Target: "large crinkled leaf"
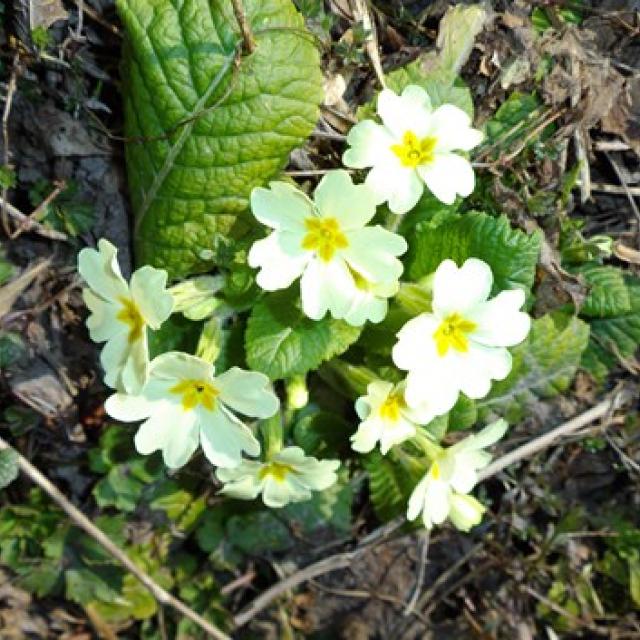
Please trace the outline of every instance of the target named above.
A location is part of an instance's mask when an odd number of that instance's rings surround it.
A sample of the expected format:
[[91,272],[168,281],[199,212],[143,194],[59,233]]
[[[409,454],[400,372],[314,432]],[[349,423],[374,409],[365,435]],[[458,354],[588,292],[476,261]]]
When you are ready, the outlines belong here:
[[589,318],[609,318],[624,315],[631,311],[631,297],[622,270],[612,266],[603,266],[596,263],[587,263],[571,269],[572,273],[583,277],[589,288],[589,292],[580,309],[580,314]]
[[117,0],[117,6],[126,30],[123,58],[123,88],[125,107],[126,155],[131,199],[136,218],[136,251],[138,264],[147,263],[167,268],[172,278],[208,269],[215,264],[224,264],[233,254],[233,242],[245,234],[254,223],[248,211],[248,199],[252,188],[265,184],[282,169],[291,150],[302,143],[314,127],[322,95],[319,59],[314,43],[290,0],[244,0],[244,6],[257,46],[251,55],[242,54],[242,41],[230,0]]
[[481,213],[469,213],[450,219],[446,219],[443,223],[435,225],[430,222],[421,222],[417,224],[412,235],[408,237],[409,247],[406,259],[407,272],[411,280],[417,280],[433,272],[443,260],[450,258],[460,265],[468,258],[473,257],[483,260],[491,267],[494,277],[494,292],[507,289],[521,288],[529,292],[533,284],[536,266],[540,250],[541,236],[538,232],[529,235],[517,229],[512,228],[507,218],[503,216],[497,218]]
[[513,360],[513,369],[505,380],[494,383],[490,394],[484,399],[477,401],[478,412],[482,420],[487,422],[496,417],[503,417],[511,422],[516,422],[524,417],[530,408],[543,399],[550,398],[567,390],[573,380],[589,338],[589,326],[577,317],[561,315],[546,315],[533,322],[530,334],[526,341],[512,350]]
[[246,359],[250,368],[264,373],[273,380],[299,375],[316,368],[323,362],[344,352],[360,336],[361,328],[351,326],[342,320],[337,320],[327,316],[320,321],[311,320],[304,315],[299,305],[297,289],[291,288],[265,296],[253,309],[247,325],[245,337]]
[[[599,267],[583,275],[593,286],[581,312],[589,322],[591,329],[590,341],[582,359],[582,366],[600,382],[604,381],[610,369],[624,360],[633,357],[640,344],[640,279],[630,276],[622,276],[622,272],[616,269],[622,278],[625,289],[624,293],[619,289],[620,281],[609,272],[614,267]],[[604,286],[606,280],[609,286]],[[617,291],[614,296],[613,289]]]

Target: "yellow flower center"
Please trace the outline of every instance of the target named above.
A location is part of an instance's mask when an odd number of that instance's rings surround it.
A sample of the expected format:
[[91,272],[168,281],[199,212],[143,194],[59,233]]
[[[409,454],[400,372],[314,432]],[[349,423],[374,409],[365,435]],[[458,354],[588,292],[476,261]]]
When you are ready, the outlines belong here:
[[263,479],[268,476],[273,477],[278,482],[283,482],[289,473],[293,473],[296,471],[289,465],[276,462],[272,462],[260,469],[259,478]]
[[353,278],[355,285],[358,289],[362,291],[367,292],[371,291],[372,287],[372,283],[357,271],[352,268],[348,265],[348,268]]
[[142,337],[145,324],[144,318],[142,316],[137,305],[132,299],[123,296],[118,299],[122,306],[116,317],[120,321],[129,326],[129,332],[128,339],[129,343],[133,343]]
[[214,409],[217,395],[219,395],[219,391],[210,383],[204,380],[194,379],[184,379],[172,387],[169,392],[182,396],[182,405],[185,411],[191,410],[200,405],[211,412]]
[[457,313],[453,313],[445,318],[433,335],[436,345],[438,355],[442,357],[446,355],[450,348],[452,348],[462,353],[467,353],[469,346],[468,334],[474,331],[477,327],[476,323],[467,320]]
[[433,480],[439,480],[439,479],[441,475],[439,464],[435,461],[434,461],[431,466],[430,471],[430,475]]
[[348,245],[348,240],[340,228],[338,221],[334,218],[308,218],[304,221],[307,232],[302,241],[302,248],[309,250],[315,251],[323,261],[328,262],[332,259],[337,249],[345,249]]
[[391,145],[391,149],[400,160],[402,165],[406,167],[415,168],[420,165],[431,163],[434,159],[434,152],[437,142],[437,138],[433,136],[429,136],[421,140],[411,131],[406,131],[403,137],[403,143]]
[[389,395],[385,401],[381,405],[379,409],[379,414],[382,418],[396,423],[400,417],[401,409],[405,407],[405,402],[402,393],[396,392]]

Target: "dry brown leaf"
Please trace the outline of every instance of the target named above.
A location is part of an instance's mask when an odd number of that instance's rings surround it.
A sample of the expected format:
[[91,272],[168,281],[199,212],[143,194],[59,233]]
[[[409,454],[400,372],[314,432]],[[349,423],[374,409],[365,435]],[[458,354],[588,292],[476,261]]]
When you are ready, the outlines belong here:
[[640,265],[640,251],[632,248],[625,245],[622,242],[618,241],[614,244],[613,251],[614,255],[619,259],[626,262],[633,264]]
[[602,122],[603,131],[619,135],[640,156],[640,77],[636,76],[626,79],[623,89],[607,115]]
[[32,31],[37,28],[41,28],[48,29],[51,25],[59,20],[66,20],[68,17],[68,13],[64,8],[60,0],[29,0],[29,17],[30,27]]

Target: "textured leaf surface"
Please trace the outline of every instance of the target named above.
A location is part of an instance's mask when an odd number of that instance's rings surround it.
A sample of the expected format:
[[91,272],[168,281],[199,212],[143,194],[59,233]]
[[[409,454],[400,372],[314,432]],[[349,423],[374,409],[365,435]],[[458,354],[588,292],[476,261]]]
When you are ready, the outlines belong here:
[[506,217],[494,218],[483,213],[469,213],[457,218],[448,220],[436,226],[428,222],[421,222],[416,226],[414,234],[408,238],[407,270],[410,278],[416,280],[435,271],[442,260],[450,258],[460,265],[469,257],[476,257],[488,263],[494,273],[494,291],[517,288],[521,288],[528,292],[532,287],[540,248],[541,236],[537,233],[529,235],[512,227]]
[[232,241],[244,235],[253,223],[247,209],[251,188],[264,184],[281,170],[291,150],[303,141],[315,125],[318,105],[322,96],[318,54],[290,0],[245,0],[244,7],[257,44],[254,54],[240,56],[241,40],[230,2],[218,0],[118,0],[117,5],[127,33],[123,55],[123,84],[125,103],[126,154],[131,198],[136,218],[136,248],[138,264],[147,263],[167,268],[173,277],[204,270],[229,258]]
[[589,292],[580,310],[581,315],[593,318],[604,318],[625,315],[631,311],[631,299],[629,290],[625,283],[624,273],[619,269],[611,266],[603,266],[593,263],[588,263],[572,270],[573,273],[581,275],[589,287]]
[[589,326],[577,317],[547,315],[534,321],[528,339],[523,343],[512,350],[513,366],[511,373],[504,381],[495,382],[488,397],[476,402],[480,418],[487,421],[497,416],[514,423],[524,417],[528,409],[541,399],[552,397],[567,390],[573,380],[589,338]]
[[[603,291],[598,287],[593,288],[582,310],[583,316],[588,317],[587,310],[608,310],[608,315],[598,317],[588,318],[591,328],[591,335],[589,343],[582,360],[582,366],[586,369],[599,381],[603,381],[611,368],[624,359],[633,357],[640,344],[640,279],[628,276],[623,279],[627,295],[616,295],[617,304],[612,304],[613,297],[610,291]],[[628,299],[629,308],[625,312],[625,304]],[[600,269],[610,269],[601,266]]]
[[322,362],[342,353],[360,336],[361,328],[351,326],[341,320],[335,320],[328,316],[319,321],[310,320],[302,312],[297,301],[297,292],[294,288],[288,290],[271,294],[262,299],[254,308],[248,321],[245,342],[247,361],[250,368],[264,373],[274,380],[301,374],[318,367]]
[[19,470],[18,463],[18,454],[11,448],[0,451],[0,490],[6,487],[17,478]]

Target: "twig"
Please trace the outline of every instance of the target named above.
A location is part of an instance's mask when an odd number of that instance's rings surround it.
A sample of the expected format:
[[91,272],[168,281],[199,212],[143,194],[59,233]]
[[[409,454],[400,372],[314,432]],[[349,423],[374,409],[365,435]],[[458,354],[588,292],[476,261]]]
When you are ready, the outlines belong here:
[[413,593],[403,613],[404,617],[410,615],[414,610],[422,589],[427,561],[430,538],[430,530],[426,529],[423,533],[423,537],[419,562],[419,569]]
[[[3,164],[5,168],[9,167],[9,143],[8,123],[11,107],[17,84],[17,78],[19,58],[19,51],[13,57],[12,69],[7,88],[7,94],[5,100],[5,104],[2,116],[2,134],[3,156]],[[7,188],[3,187],[1,192],[2,204],[1,216],[3,227],[7,236],[10,235],[7,216]]]
[[66,241],[68,238],[66,234],[46,227],[22,212],[4,198],[5,197],[0,198],[0,203],[7,214],[16,219],[22,227],[24,224],[24,230],[28,231],[32,231],[44,237],[55,240]]
[[623,188],[631,207],[633,213],[640,226],[640,211],[635,201],[634,196],[631,192],[628,184],[623,175],[617,162],[611,157],[609,153],[605,152],[605,156],[606,156]]
[[[66,498],[67,497],[33,465],[16,450],[19,466],[22,472],[49,495],[68,515],[75,525],[81,528],[106,550],[144,585],[159,603],[170,606],[204,630],[209,636],[218,640],[231,640],[230,637],[160,586],[146,573],[141,569],[115,544]],[[0,438],[0,451],[13,448],[4,439]]]
[[594,149],[598,151],[625,151],[630,150],[631,147],[626,143],[622,141],[618,140],[601,140],[599,141],[594,141],[593,144]]
[[500,457],[480,472],[478,483],[496,474],[512,464],[527,458],[548,447],[559,438],[573,433],[593,422],[606,416],[622,405],[625,396],[624,392],[619,392],[590,409],[529,442]]
[[232,0],[233,10],[237,21],[241,31],[244,44],[244,49],[246,53],[250,54],[254,52],[256,48],[256,44],[250,27],[247,21],[243,5],[242,0]]
[[[593,191],[613,194],[616,195],[626,195],[630,194],[636,197],[640,197],[640,187],[635,187],[627,186],[627,188],[615,185],[611,185],[606,183],[591,183],[591,190]],[[580,180],[575,184],[580,185]]]
[[[235,625],[240,627],[246,624],[282,593],[308,580],[341,568],[347,567],[363,552],[381,540],[385,539],[388,534],[402,526],[404,519],[399,517],[376,529],[363,540],[355,551],[335,555],[317,562],[302,569],[275,584],[256,598],[239,614],[234,619]],[[626,398],[625,392],[619,392],[589,410],[543,435],[503,456],[487,467],[479,475],[479,482],[496,474],[509,465],[530,456],[551,445],[557,438],[574,432],[620,407]],[[439,579],[427,593],[431,594],[439,583]],[[474,553],[480,548],[481,543],[472,549],[470,553]],[[426,594],[417,602],[420,609]],[[456,570],[459,565],[457,562],[451,569]],[[468,556],[464,556],[465,563]]]
[[36,223],[42,213],[61,192],[65,190],[67,186],[66,181],[62,180],[54,183],[54,188],[26,218],[11,235],[10,238],[14,239],[18,237],[26,230],[32,227],[34,223]]
[[306,581],[335,570],[349,567],[353,561],[364,549],[358,549],[357,551],[339,554],[326,558],[306,567],[275,584],[256,598],[239,614],[234,618],[234,622],[237,627],[241,627],[247,623],[282,593]]
[[370,60],[375,73],[381,86],[386,89],[386,84],[379,54],[376,29],[367,6],[365,0],[351,0],[351,5],[355,20],[361,23],[364,31],[366,35],[364,45],[365,50]]

